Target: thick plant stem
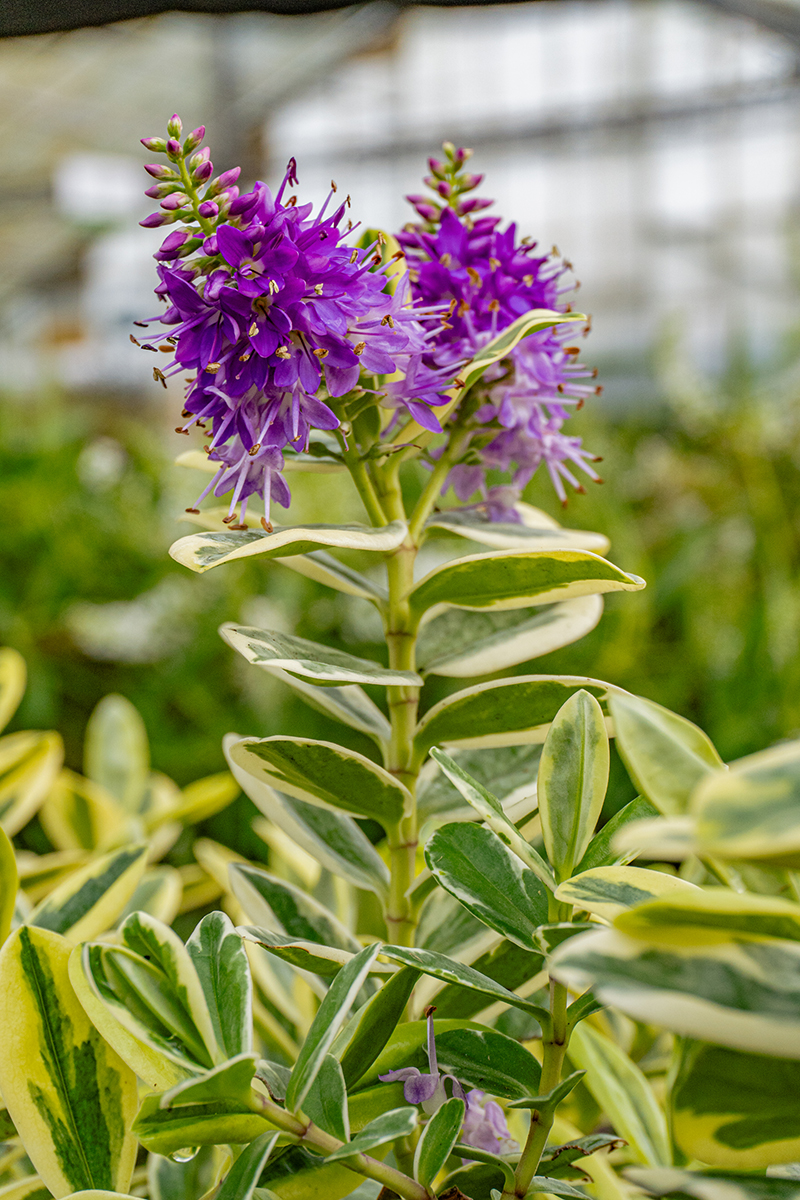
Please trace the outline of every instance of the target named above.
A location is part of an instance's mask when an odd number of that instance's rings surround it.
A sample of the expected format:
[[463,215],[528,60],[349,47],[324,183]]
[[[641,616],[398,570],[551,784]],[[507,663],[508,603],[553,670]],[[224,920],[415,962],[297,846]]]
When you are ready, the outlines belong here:
[[458,460],[468,445],[470,433],[458,429],[456,425],[453,429],[449,443],[445,448],[440,458],[435,462],[425,486],[409,519],[409,529],[412,540],[419,542],[425,523],[433,510],[447,476],[451,468]]
[[[544,1096],[560,1082],[567,1045],[567,992],[564,986],[550,980],[550,1007],[552,1027],[543,1041],[543,1057],[540,1092]],[[516,1171],[513,1189],[505,1188],[501,1200],[522,1200],[527,1194],[540,1162],[555,1118],[555,1110],[550,1107],[532,1111],[529,1133]]]
[[[328,1156],[343,1146],[342,1142],[310,1122],[283,1109],[269,1098],[259,1095],[254,1101],[254,1106],[272,1125],[295,1138],[310,1149]],[[422,1186],[398,1170],[368,1155],[357,1153],[341,1161],[343,1166],[364,1177],[372,1179],[394,1192],[405,1200],[430,1200],[430,1193]]]
[[[390,894],[386,917],[390,937],[394,944],[412,945],[416,919],[407,892],[414,879],[417,842],[416,804],[414,799],[417,773],[412,763],[413,736],[416,727],[420,688],[407,685],[387,688],[391,733],[387,769],[408,789],[411,798],[404,818],[388,832],[390,859]],[[389,655],[389,666],[396,670],[414,671],[417,625],[407,598],[412,586],[417,546],[410,534],[400,547],[386,557],[389,600],[385,613],[385,633]],[[397,467],[390,463],[378,477],[378,489],[381,505],[390,520],[405,520],[405,515]]]
[[382,508],[366,466],[358,451],[354,446],[348,447],[343,435],[337,430],[337,437],[345,463],[373,526],[380,528],[387,523],[387,518]]

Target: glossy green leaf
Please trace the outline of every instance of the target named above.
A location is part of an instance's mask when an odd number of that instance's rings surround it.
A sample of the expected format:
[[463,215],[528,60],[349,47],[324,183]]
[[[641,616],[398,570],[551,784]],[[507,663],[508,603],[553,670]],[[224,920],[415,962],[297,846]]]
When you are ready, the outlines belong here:
[[475,748],[510,746],[544,742],[548,728],[565,701],[578,690],[585,689],[599,701],[604,710],[612,685],[583,677],[530,675],[480,684],[449,696],[432,707],[420,721],[415,738],[415,755],[420,762],[432,746]]
[[447,825],[436,831],[425,848],[426,863],[440,884],[487,926],[525,949],[533,949],[536,929],[547,920],[547,893],[543,884],[491,830],[478,825],[465,823]]
[[722,761],[710,740],[700,729],[689,721],[653,702],[627,693],[616,693],[609,701],[620,753],[637,788],[663,813],[669,815],[685,812],[692,791],[703,778],[722,767]]
[[636,1020],[663,1027],[677,1033],[760,1054],[800,1059],[800,943],[774,940],[728,942],[722,944],[661,946],[627,937],[617,931],[605,929],[570,939],[556,950],[549,965],[553,976],[577,992],[589,988],[606,1004],[615,1006]]
[[625,1172],[636,1186],[652,1195],[695,1200],[800,1200],[800,1182],[749,1174],[712,1170],[693,1172],[689,1170],[630,1168]]
[[514,609],[569,600],[577,597],[614,591],[640,590],[646,585],[639,577],[627,574],[600,556],[581,550],[519,550],[513,549],[464,557],[436,568],[421,580],[408,594],[412,611],[417,613],[449,607],[482,610]]
[[301,970],[313,972],[324,977],[337,975],[342,966],[346,965],[354,957],[352,952],[306,940],[281,935],[270,930],[254,926],[241,926],[236,930],[244,939],[259,945],[281,960]]
[[4,943],[10,932],[15,910],[18,881],[16,862],[13,845],[4,830],[0,826],[0,947]]
[[62,738],[56,733],[46,733],[22,731],[0,738],[0,825],[10,838],[17,833],[35,814],[51,790],[62,767],[64,752]]
[[440,750],[434,749],[431,756],[468,804],[478,813],[488,826],[513,852],[550,890],[555,890],[555,881],[550,867],[538,853],[521,835],[506,815],[498,799],[462,769],[458,763]]
[[581,1069],[571,1073],[552,1088],[543,1093],[514,1100],[507,1107],[515,1109],[521,1108],[553,1113],[557,1108],[584,1078],[585,1071]]
[[10,647],[0,647],[0,731],[7,725],[17,708],[25,691],[27,672],[25,660],[19,652]]
[[70,875],[49,894],[34,910],[29,919],[30,924],[58,933],[68,938],[73,944],[96,937],[112,928],[133,894],[145,871],[149,849],[147,845],[135,844],[93,860],[84,867]]
[[293,1111],[301,1107],[321,1065],[358,994],[380,949],[378,943],[364,948],[348,963],[338,973],[323,1000],[302,1046],[287,1089],[286,1108]]
[[331,1054],[326,1054],[314,1081],[303,1102],[304,1111],[316,1125],[332,1136],[343,1142],[348,1142],[350,1138],[350,1126],[345,1081],[339,1061]]
[[389,721],[360,685],[331,686],[322,688],[288,672],[272,669],[270,673],[301,696],[307,705],[317,711],[363,733],[377,743],[384,750],[390,741],[391,731]]
[[236,1159],[216,1195],[216,1200],[251,1200],[263,1170],[274,1148],[279,1135],[275,1132],[260,1134]]
[[355,954],[361,949],[360,943],[335,916],[310,894],[262,869],[241,863],[232,863],[230,869],[230,876],[233,893],[250,919],[273,932]]
[[625,1139],[634,1158],[641,1163],[652,1166],[669,1164],[672,1160],[669,1136],[665,1117],[649,1082],[641,1070],[616,1043],[583,1022],[572,1031],[569,1046],[569,1057],[576,1066],[587,1072],[584,1081],[619,1136]]
[[375,662],[289,634],[227,623],[221,626],[219,631],[224,640],[250,663],[269,669],[278,669],[307,679],[318,685],[328,686],[332,684],[372,684],[386,686],[421,686],[423,681],[416,672],[390,670]]
[[463,1123],[466,1105],[464,1101],[456,1097],[452,1097],[444,1102],[431,1117],[425,1126],[416,1148],[414,1159],[414,1178],[425,1187],[429,1187],[445,1164],[457,1140]]
[[598,1133],[576,1138],[561,1146],[549,1147],[544,1153],[537,1169],[540,1176],[555,1178],[564,1175],[571,1177],[569,1173],[573,1170],[572,1164],[580,1163],[582,1159],[602,1150],[614,1150],[624,1145],[623,1139],[607,1133]]
[[619,830],[614,839],[613,846],[622,861],[626,862],[638,857],[651,860],[675,863],[691,857],[706,854],[707,850],[698,842],[695,818],[688,815],[650,818],[630,821]]
[[494,522],[477,508],[460,508],[436,512],[426,522],[426,529],[463,537],[496,549],[554,548],[588,550],[601,555],[606,553],[610,544],[606,536],[597,532],[564,528],[545,513],[521,501],[514,506],[520,519],[516,522]]
[[681,891],[648,901],[618,915],[614,922],[615,927],[627,935],[664,945],[704,944],[754,938],[777,938],[800,942],[800,904],[777,897],[738,893],[716,887],[688,892]]
[[339,525],[314,525],[287,527],[276,526],[271,534],[260,530],[242,531],[207,532],[184,537],[170,547],[170,554],[173,559],[197,573],[201,573],[227,562],[255,555],[277,558],[287,555],[301,555],[324,546],[337,548],[385,552],[395,550],[406,537],[407,530],[404,522],[396,521],[376,530],[359,524]]
[[509,990],[474,968],[437,952],[423,949],[392,946],[383,946],[382,952],[387,958],[404,966],[410,966],[446,983],[469,989],[495,1002],[500,1001],[509,1006],[519,1008],[539,1018],[544,1013],[541,1008]]
[[222,1054],[227,1058],[252,1052],[252,983],[248,959],[241,940],[228,917],[219,911],[206,915],[198,924],[185,945],[200,981],[217,1043]]
[[327,1157],[325,1161],[329,1163],[346,1159],[357,1153],[368,1153],[377,1147],[404,1137],[410,1136],[415,1130],[418,1118],[416,1109],[410,1106],[392,1110],[379,1116],[367,1125],[347,1144]]
[[48,930],[24,926],[11,935],[0,952],[0,1026],[3,1030],[3,1052],[0,1056],[0,1088],[11,1117],[36,1171],[55,1198],[90,1188],[127,1191],[134,1167],[137,1145],[129,1130],[137,1107],[137,1079],[91,1024],[69,982],[68,965],[71,947],[62,937]]
[[701,781],[693,797],[691,806],[696,819],[696,837],[707,853],[721,857],[749,859],[764,862],[779,862],[789,866],[800,866],[800,741],[793,741],[747,757],[733,764],[729,771],[711,774]]
[[251,1142],[264,1133],[273,1133],[272,1127],[265,1119],[237,1100],[216,1100],[173,1108],[161,1108],[159,1095],[146,1095],[133,1125],[133,1132],[145,1148],[154,1153],[168,1155],[184,1152],[189,1148],[207,1145],[245,1144]]
[[145,726],[137,709],[124,696],[112,694],[104,697],[94,709],[87,726],[84,747],[84,770],[86,775],[119,801],[128,812],[138,813],[143,810],[150,769],[149,746]]
[[281,559],[281,565],[289,567],[298,573],[343,593],[379,603],[388,600],[388,593],[385,587],[342,563],[324,551],[314,551],[303,555],[288,556]]
[[[506,357],[523,338],[542,329],[573,322],[586,321],[584,314],[574,313],[565,314],[545,309],[535,309],[524,313],[483,346],[469,363],[461,369],[458,377],[460,382],[448,391],[451,398],[450,403],[437,409],[437,417],[443,426],[452,411],[460,404],[469,388],[481,378],[488,367]],[[413,419],[400,427],[395,439],[395,444],[411,447],[409,454],[415,453],[429,444],[434,435],[431,431],[422,427]]]
[[796,1100],[800,1092],[800,1062],[761,1055],[748,1054],[703,1042],[683,1040],[678,1049],[676,1070],[670,1097],[672,1128],[676,1142],[689,1159],[698,1159],[713,1166],[746,1171],[758,1171],[775,1164],[800,1161],[800,1108]]
[[603,866],[625,864],[637,856],[635,848],[625,851],[617,850],[615,841],[617,834],[632,822],[658,816],[658,810],[643,797],[637,797],[617,811],[595,836],[591,840],[581,860],[575,868],[575,875]]
[[[283,795],[232,762],[231,766],[236,780],[264,816],[281,829],[329,871],[346,879],[355,886],[372,891],[382,897],[388,893],[389,875],[386,865],[358,824],[348,815]],[[228,735],[222,743],[227,755],[229,746],[239,740],[236,735]]]
[[556,893],[557,900],[610,921],[621,912],[658,897],[680,894],[697,895],[701,890],[689,882],[664,872],[628,866],[610,866],[595,868],[574,876],[560,885]]
[[446,1030],[436,1034],[435,1040],[440,1071],[454,1075],[466,1087],[477,1088],[490,1094],[512,1100],[540,1088],[541,1066],[534,1056],[513,1038],[491,1028],[463,1028]]
[[386,771],[361,755],[329,742],[277,736],[263,739],[245,738],[229,747],[229,754],[232,762],[261,781],[303,801],[377,820],[380,824],[396,824],[410,808],[411,798],[407,790]]
[[[515,811],[523,801],[527,812],[532,815],[536,809],[536,792],[538,765],[541,753],[541,745],[516,746],[456,751],[448,756],[456,762],[461,771],[489,791],[501,804],[511,820],[519,820]],[[439,767],[435,759],[429,759],[418,784],[418,810],[421,821],[446,815],[450,819],[472,819],[471,808],[459,790]]]
[[[467,1160],[467,1164],[452,1171],[441,1181],[440,1195],[453,1197],[458,1200],[459,1196],[473,1197],[477,1196],[481,1200],[488,1200],[494,1188],[494,1194],[499,1195],[507,1182],[513,1189],[513,1169],[497,1160],[491,1163],[484,1161],[479,1151],[477,1160],[473,1160],[472,1147],[459,1154],[460,1146],[456,1144],[453,1154]],[[452,1192],[455,1187],[458,1191]]]
[[344,1080],[348,1086],[355,1085],[361,1077],[377,1059],[403,1015],[420,972],[416,968],[404,967],[386,980],[378,992],[366,1002],[348,1025],[343,1030],[333,1049],[339,1056]]
[[251,1053],[243,1053],[191,1079],[183,1081],[161,1095],[159,1107],[166,1110],[192,1104],[218,1101],[236,1101],[247,1106],[250,1099],[251,1084],[256,1073],[258,1055]]
[[157,1154],[149,1154],[147,1166],[147,1181],[150,1200],[196,1200],[210,1191],[214,1184],[217,1171],[217,1154],[211,1146],[201,1148],[195,1156],[187,1161],[176,1161]]
[[[504,940],[490,950],[480,954],[468,963],[473,969],[512,992],[534,978],[542,969],[545,960],[539,952],[522,950],[515,943]],[[436,1011],[443,1017],[471,1018],[487,1006],[487,1000],[483,995],[454,984],[447,984],[435,994]]]
[[417,661],[424,674],[460,678],[491,674],[556,650],[581,638],[597,625],[603,610],[602,598],[598,595],[591,595],[533,609],[500,610],[485,613],[451,608],[423,625],[417,647]]
[[568,879],[589,845],[604,802],[608,781],[610,754],[603,714],[599,704],[588,692],[581,689],[567,700],[554,719],[546,738],[538,771],[538,799],[545,848],[559,880]]

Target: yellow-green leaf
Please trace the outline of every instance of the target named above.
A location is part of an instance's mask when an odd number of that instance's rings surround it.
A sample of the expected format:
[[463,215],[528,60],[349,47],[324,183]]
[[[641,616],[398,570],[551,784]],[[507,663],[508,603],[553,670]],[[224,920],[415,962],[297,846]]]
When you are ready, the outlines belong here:
[[0,824],[9,836],[13,836],[31,819],[51,789],[63,762],[63,741],[57,733],[25,731],[8,735],[0,740]]
[[16,710],[23,696],[26,684],[26,667],[25,660],[17,651],[9,647],[2,647],[0,651],[0,730],[6,726]]
[[272,534],[257,530],[240,532],[230,530],[192,535],[181,539],[170,548],[170,554],[173,559],[197,573],[202,573],[226,562],[256,555],[278,558],[288,555],[301,555],[324,546],[339,548],[386,552],[397,548],[405,538],[407,530],[404,522],[396,521],[376,530],[364,525],[313,525],[290,527],[276,527]]
[[124,838],[123,833],[128,817],[118,801],[100,785],[89,779],[63,768],[40,809],[39,819],[49,840],[57,850],[87,849],[92,850],[120,843]]
[[594,868],[577,875],[561,884],[555,895],[559,901],[572,905],[579,910],[588,912],[609,921],[627,909],[658,897],[686,893],[697,896],[701,889],[686,881],[660,871],[620,865]]
[[15,909],[18,881],[17,869],[13,845],[4,830],[0,826],[0,946],[5,941],[10,932]]
[[120,802],[127,811],[140,814],[144,809],[150,768],[149,748],[146,730],[140,714],[133,704],[121,695],[111,694],[104,697],[94,709],[87,726],[84,753],[86,775],[100,785]]
[[613,924],[624,934],[663,945],[703,945],[727,942],[732,940],[772,938],[800,941],[800,905],[778,897],[733,892],[721,887],[675,892],[641,904],[618,915]]
[[95,1187],[110,1191],[127,1191],[135,1164],[136,1142],[130,1131],[138,1103],[136,1077],[99,1034],[86,1015],[71,986],[68,974],[69,944],[57,934],[25,925],[11,936],[0,953],[0,1026],[3,1030],[3,1052],[0,1056],[0,1088],[27,1152],[42,1179],[56,1198]]
[[112,852],[89,863],[72,874],[52,891],[38,906],[31,915],[30,924],[59,933],[73,944],[95,937],[113,927],[133,894],[144,873],[147,862],[148,846],[139,844]]

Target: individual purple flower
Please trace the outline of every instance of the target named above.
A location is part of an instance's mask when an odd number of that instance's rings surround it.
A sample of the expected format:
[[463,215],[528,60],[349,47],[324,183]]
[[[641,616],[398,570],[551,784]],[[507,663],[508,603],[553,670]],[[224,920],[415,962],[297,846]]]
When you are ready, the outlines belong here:
[[440,1074],[436,1050],[433,1017],[435,1007],[431,1006],[425,1011],[428,1023],[427,1036],[427,1054],[429,1065],[429,1073],[421,1073],[417,1067],[401,1068],[378,1077],[383,1082],[404,1082],[404,1098],[408,1103],[422,1106],[424,1112],[430,1115],[436,1112],[447,1099],[445,1080],[451,1080],[453,1094],[466,1102],[466,1095],[460,1082],[452,1075]]
[[512,1137],[507,1126],[503,1110],[497,1102],[486,1098],[486,1093],[478,1089],[471,1089],[466,1096],[466,1111],[460,1139],[463,1143],[488,1152],[500,1155],[510,1154],[519,1150],[519,1145]]
[[[406,253],[413,297],[428,308],[447,303],[447,316],[431,334],[421,363],[430,369],[458,369],[507,326],[529,310],[542,308],[566,312],[563,277],[571,267],[554,254],[536,254],[535,243],[517,241],[515,224],[502,231],[500,218],[475,215],[493,202],[465,196],[479,184],[482,177],[461,172],[470,153],[445,144],[446,162],[431,161],[433,175],[426,180],[436,198],[409,197],[422,221],[408,226],[397,236]],[[577,362],[578,347],[565,344],[574,337],[574,325],[566,324],[537,332],[522,340],[503,361],[490,367],[478,388],[485,401],[469,415],[467,428],[482,435],[479,452],[472,451],[449,472],[443,491],[452,485],[462,502],[479,492],[482,508],[490,519],[512,520],[513,501],[498,506],[490,500],[486,479],[487,468],[510,472],[517,498],[538,467],[544,463],[562,504],[567,502],[565,484],[584,490],[570,468],[577,467],[595,480],[600,480],[590,464],[595,457],[582,448],[580,439],[561,432],[565,421],[599,388],[585,381],[597,374]]]

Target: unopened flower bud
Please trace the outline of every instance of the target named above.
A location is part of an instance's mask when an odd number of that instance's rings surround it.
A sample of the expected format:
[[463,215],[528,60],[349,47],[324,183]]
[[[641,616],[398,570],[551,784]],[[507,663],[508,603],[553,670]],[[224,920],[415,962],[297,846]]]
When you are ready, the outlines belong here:
[[231,184],[235,183],[241,172],[241,167],[236,167],[224,172],[210,183],[206,193],[206,199],[213,197],[226,189]]
[[210,156],[210,147],[205,147],[192,156],[189,164],[192,169],[196,168],[201,163],[209,160]]
[[212,201],[205,201],[199,205],[198,212],[201,217],[207,218],[217,216],[219,211],[218,205]]
[[201,143],[205,135],[205,126],[200,126],[188,135],[183,144],[183,150],[185,155],[192,153]]
[[435,189],[438,193],[438,194],[444,198],[449,198],[452,194],[453,190],[452,185],[448,182],[443,180],[438,182]]
[[440,215],[439,208],[434,204],[422,196],[408,196],[407,198],[412,204],[419,216],[428,221],[436,221]]
[[139,222],[140,226],[147,228],[154,228],[169,223],[169,216],[165,213],[157,212],[148,215],[146,218]]
[[144,164],[144,170],[154,178],[158,180],[174,180],[179,178],[176,172],[166,165],[160,164]]
[[195,252],[202,245],[202,239],[198,238],[192,237],[181,247],[176,256],[178,258],[184,258]]
[[192,171],[192,178],[198,183],[202,183],[209,179],[213,174],[213,163],[208,160],[200,163],[198,167]]
[[472,157],[473,153],[472,149],[464,148],[459,148],[455,150],[454,157],[455,162],[462,164]]
[[162,138],[142,138],[140,140],[142,145],[147,149],[154,152],[164,153],[166,150],[166,140]]
[[460,187],[462,191],[467,191],[472,190],[480,185],[484,178],[483,174],[468,173],[460,177]]
[[429,168],[431,172],[436,178],[441,179],[445,177],[444,168],[442,162],[431,157],[428,161]]
[[217,255],[219,252],[219,248],[217,239],[215,235],[211,235],[203,241],[203,247],[204,253],[210,256]]
[[179,159],[182,153],[180,141],[172,138],[167,141],[166,148],[167,156],[174,161]]
[[190,203],[188,198],[183,192],[176,192],[161,201],[161,208],[169,211],[173,211],[184,207]]
[[157,261],[168,261],[177,257],[180,250],[190,237],[189,231],[179,230],[169,234],[162,243],[159,249],[153,256]]
[[177,113],[172,115],[167,125],[167,131],[171,139],[176,139],[180,137],[182,132],[182,123]]
[[489,207],[493,204],[493,200],[475,197],[471,197],[459,201],[457,210],[460,216],[469,213],[479,211]]

